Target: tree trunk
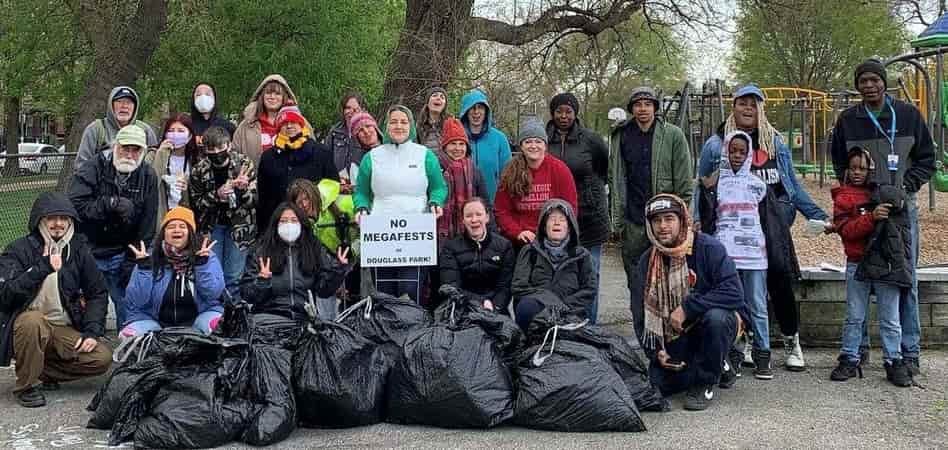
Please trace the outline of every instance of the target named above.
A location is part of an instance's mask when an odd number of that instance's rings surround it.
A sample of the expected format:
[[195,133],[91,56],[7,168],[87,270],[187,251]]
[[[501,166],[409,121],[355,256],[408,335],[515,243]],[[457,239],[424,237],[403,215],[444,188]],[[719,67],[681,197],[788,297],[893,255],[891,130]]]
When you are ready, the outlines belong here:
[[[4,138],[7,155],[14,155],[18,154],[19,128],[19,118],[21,109],[20,98],[13,96],[8,96],[4,98],[4,122],[5,136]],[[18,172],[19,166],[19,158],[6,158],[3,163],[2,176],[7,177],[13,176]]]
[[472,42],[466,30],[472,16],[473,0],[408,0],[404,27],[400,34],[398,43],[387,71],[383,88],[383,104],[378,106],[380,115],[392,104],[403,104],[413,111],[419,111],[426,101],[425,94],[431,86],[443,86],[453,78],[465,52]]
[[578,33],[594,36],[629,19],[643,8],[646,0],[615,0],[601,4],[595,9],[585,10],[568,2],[564,5],[549,6],[533,20],[516,25],[497,20],[473,16],[473,0],[407,0],[405,23],[384,82],[382,111],[391,104],[400,103],[417,112],[426,100],[423,96],[431,86],[446,84],[453,78],[462,59],[473,42],[481,40],[517,46],[532,42],[550,33]]
[[[160,42],[160,34],[167,26],[168,0],[141,0],[137,3],[126,4],[103,0],[82,1],[78,0],[69,0],[68,4],[75,18],[94,48],[93,69],[86,80],[83,92],[65,144],[68,152],[77,152],[85,127],[94,120],[103,116],[108,106],[108,95],[112,88],[119,85],[133,85],[142,72]],[[60,187],[65,187],[72,173],[72,165],[70,160],[60,179]],[[128,8],[129,15],[115,12],[115,8]]]

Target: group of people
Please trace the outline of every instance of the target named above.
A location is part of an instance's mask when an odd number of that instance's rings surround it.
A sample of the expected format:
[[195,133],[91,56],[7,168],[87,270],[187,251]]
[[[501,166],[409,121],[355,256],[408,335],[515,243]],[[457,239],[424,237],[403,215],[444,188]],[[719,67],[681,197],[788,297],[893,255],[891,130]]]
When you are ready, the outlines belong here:
[[[614,126],[608,143],[580,122],[581,105],[573,94],[561,93],[550,99],[548,123],[530,117],[520,125],[513,155],[508,137],[495,126],[487,96],[477,89],[463,96],[458,118],[449,114],[447,90],[432,87],[418,116],[402,104],[389,107],[380,126],[356,92],[340,101],[340,120],[320,143],[285,78],[270,74],[255,90],[236,127],[217,112],[215,87],[205,82],[194,87],[191,114],[172,114],[159,134],[137,119],[140,98],[131,87],[117,87],[111,92],[106,116],[85,128],[69,192],[42,194],[33,205],[29,235],[12,243],[0,257],[0,364],[17,359],[16,397],[23,406],[45,405],[44,391],[62,382],[107,371],[112,356],[102,340],[109,298],[114,306],[120,340],[168,327],[186,325],[208,334],[218,326],[225,303],[243,300],[263,321],[305,321],[311,304],[321,319],[332,320],[349,299],[381,292],[435,308],[440,286],[450,285],[494,312],[511,315],[523,329],[547,307],[594,324],[598,315],[600,257],[611,232],[620,244],[635,334],[651,359],[650,377],[666,396],[687,390],[685,408],[699,410],[709,406],[715,386],[731,388],[747,364],[758,379],[772,379],[768,297],[782,332],[787,370],[804,370],[796,302],[789,284],[800,275],[790,230],[797,212],[840,234],[847,248],[848,310],[839,365],[832,375],[834,381],[852,378],[866,360],[868,294],[874,290],[880,305],[885,368],[892,383],[903,385],[918,371],[917,264],[917,212],[914,195],[934,171],[933,143],[917,110],[885,94],[885,67],[873,60],[857,67],[855,79],[864,101],[841,116],[833,138],[833,161],[842,185],[834,191],[834,217],[821,210],[797,181],[789,148],[765,115],[763,91],[750,84],[735,92],[733,112],[703,146],[697,172],[684,131],[660,118],[661,101],[651,87],[633,89],[627,107],[632,117]],[[420,214],[435,215],[439,266],[359,268],[359,224],[368,215]],[[895,259],[899,270],[884,270]]]

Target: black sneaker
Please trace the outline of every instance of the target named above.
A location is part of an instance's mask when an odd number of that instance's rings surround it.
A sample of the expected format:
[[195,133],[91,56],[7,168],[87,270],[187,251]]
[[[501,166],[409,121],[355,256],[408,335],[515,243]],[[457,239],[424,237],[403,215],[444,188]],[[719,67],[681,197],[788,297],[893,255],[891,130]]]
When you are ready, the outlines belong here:
[[736,347],[732,346],[728,353],[727,359],[735,373],[737,378],[740,378],[742,375],[742,370],[741,366],[743,362],[744,358],[744,354],[739,350]]
[[43,382],[39,385],[38,389],[41,391],[57,391],[61,389],[61,387],[59,383],[55,382]]
[[755,378],[762,380],[769,380],[773,379],[774,375],[771,365],[771,352],[768,350],[760,350],[754,349],[752,352],[752,356],[755,366],[753,372]]
[[707,409],[711,402],[714,396],[713,385],[692,385],[689,389],[686,395],[684,406],[684,410],[695,411],[699,411]]
[[919,361],[919,357],[903,357],[904,362],[913,377],[917,376],[921,374],[920,370]]
[[725,389],[728,389],[734,386],[739,376],[739,372],[737,371],[729,360],[731,358],[725,358],[723,365],[721,374],[718,386]]
[[842,355],[840,355],[838,359],[839,363],[837,367],[831,372],[830,379],[833,381],[846,381],[857,376],[862,379],[863,377],[861,362],[857,361],[852,361]]
[[897,359],[890,362],[883,363],[886,374],[886,379],[896,386],[903,387],[908,387],[912,386],[912,375],[910,371],[909,365],[904,362],[903,359]]
[[29,408],[41,407],[46,405],[46,400],[44,395],[38,390],[32,387],[16,394],[15,395],[18,402],[21,406]]

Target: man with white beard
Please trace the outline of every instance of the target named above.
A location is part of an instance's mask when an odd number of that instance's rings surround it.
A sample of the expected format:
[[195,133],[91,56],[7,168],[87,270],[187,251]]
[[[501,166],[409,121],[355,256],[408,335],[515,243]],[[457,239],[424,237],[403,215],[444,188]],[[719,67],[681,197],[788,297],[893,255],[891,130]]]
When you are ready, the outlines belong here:
[[116,312],[116,326],[119,330],[125,323],[126,315],[124,305],[125,289],[135,263],[132,250],[140,247],[141,243],[150,246],[154,236],[158,207],[157,176],[152,168],[143,160],[147,145],[146,131],[134,124],[123,127],[117,134],[111,152],[101,152],[78,170],[69,189],[69,196],[77,211],[79,220],[78,232],[86,236],[90,244],[97,268],[104,275],[110,296]]

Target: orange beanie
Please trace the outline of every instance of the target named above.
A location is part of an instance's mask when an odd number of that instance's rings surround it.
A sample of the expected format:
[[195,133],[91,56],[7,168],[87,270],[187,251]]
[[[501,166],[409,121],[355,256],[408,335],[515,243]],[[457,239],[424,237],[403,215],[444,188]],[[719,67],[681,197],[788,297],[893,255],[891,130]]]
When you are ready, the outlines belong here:
[[189,209],[181,206],[177,206],[168,211],[165,215],[162,221],[161,226],[162,230],[171,220],[181,220],[190,226],[191,230],[196,230],[196,224],[193,212]]

